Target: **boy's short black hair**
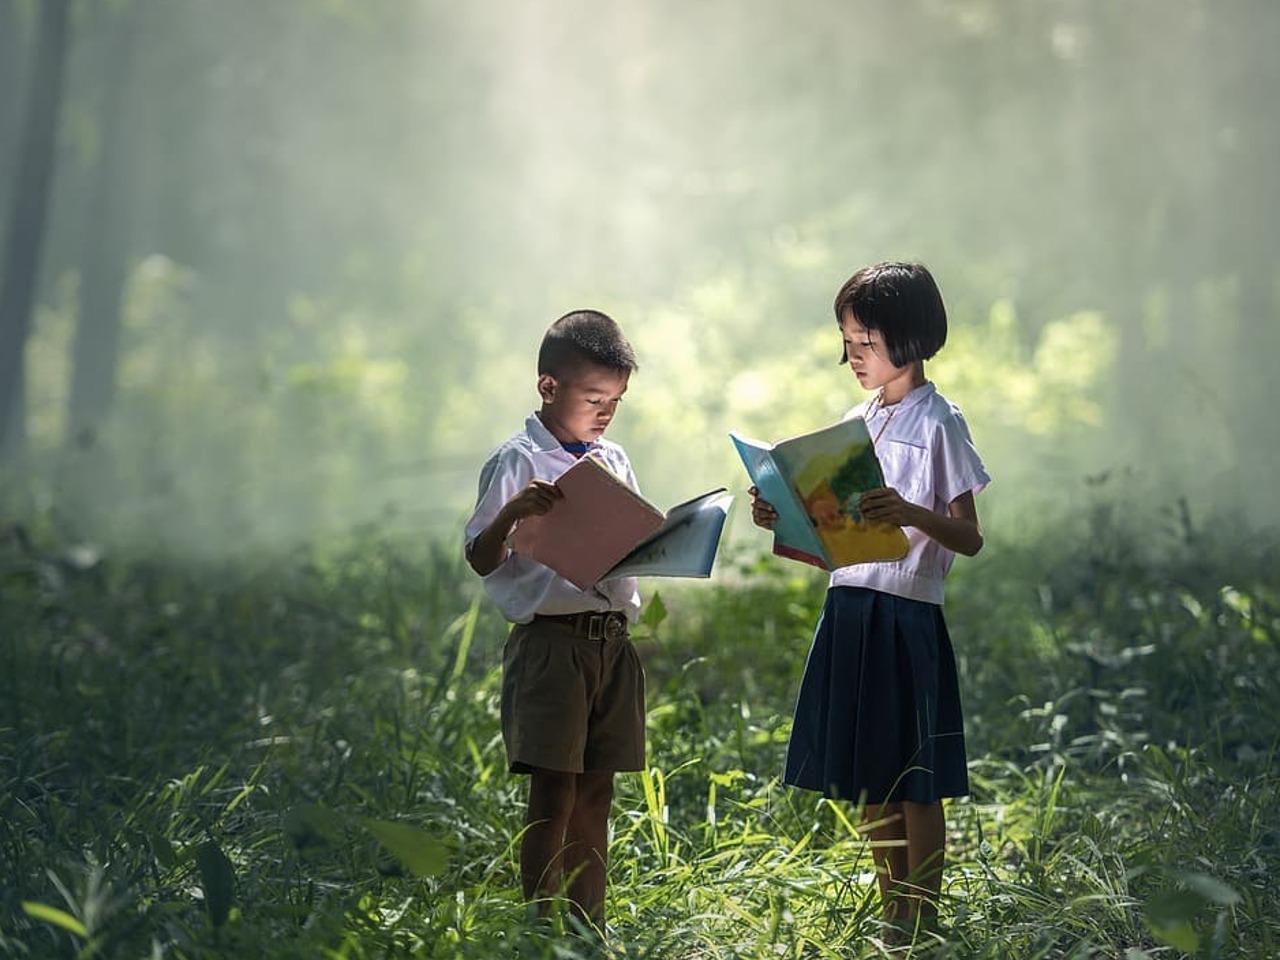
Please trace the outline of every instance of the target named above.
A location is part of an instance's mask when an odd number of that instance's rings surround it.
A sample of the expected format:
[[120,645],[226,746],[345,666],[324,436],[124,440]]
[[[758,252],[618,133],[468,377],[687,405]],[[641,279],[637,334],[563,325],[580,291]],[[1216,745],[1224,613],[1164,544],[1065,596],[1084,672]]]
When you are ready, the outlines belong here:
[[544,336],[538,355],[538,375],[546,374],[559,378],[568,377],[580,364],[589,363],[620,371],[633,372],[639,367],[632,347],[616,322],[606,314],[595,310],[576,310],[565,314],[554,322]]
[[[837,325],[841,324],[845,311],[850,311],[865,329],[879,331],[888,349],[890,362],[898,367],[932,358],[945,343],[947,335],[946,311],[939,288],[927,268],[918,263],[884,262],[859,270],[843,284],[833,303]],[[840,363],[848,363],[848,352],[846,347]]]

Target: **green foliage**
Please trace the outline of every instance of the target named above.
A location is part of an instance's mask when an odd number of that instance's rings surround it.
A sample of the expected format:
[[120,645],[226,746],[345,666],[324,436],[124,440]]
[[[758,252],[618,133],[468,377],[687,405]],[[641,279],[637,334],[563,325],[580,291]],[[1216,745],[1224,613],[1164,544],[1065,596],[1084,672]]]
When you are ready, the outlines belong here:
[[[47,537],[13,533],[0,551],[0,874],[0,956],[335,957],[589,957],[591,943],[526,917],[517,874],[523,783],[506,773],[497,717],[502,624],[453,550],[417,550],[376,537],[304,551],[287,563],[186,566],[58,552]],[[1270,694],[1280,682],[1280,601],[1276,544],[1231,536],[1228,528],[1120,522],[1102,485],[1087,520],[957,565],[948,606],[967,708],[973,796],[951,803],[943,928],[919,932],[916,951],[949,958],[1254,957],[1280,949],[1274,874],[1280,863],[1280,718]],[[730,550],[712,583],[663,583],[637,631],[649,679],[649,769],[618,780],[611,847],[608,956],[633,958],[872,957],[886,953],[867,840],[854,810],[778,784],[791,702],[823,591],[823,575],[798,565]]]

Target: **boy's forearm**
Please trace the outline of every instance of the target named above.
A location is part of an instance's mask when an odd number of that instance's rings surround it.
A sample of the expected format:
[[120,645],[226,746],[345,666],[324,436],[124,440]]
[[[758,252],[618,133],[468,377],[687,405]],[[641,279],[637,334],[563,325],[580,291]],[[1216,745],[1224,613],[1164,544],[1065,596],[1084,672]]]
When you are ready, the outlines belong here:
[[509,553],[506,541],[514,522],[509,515],[505,508],[472,542],[467,558],[473,570],[482,577],[491,573],[504,562]]

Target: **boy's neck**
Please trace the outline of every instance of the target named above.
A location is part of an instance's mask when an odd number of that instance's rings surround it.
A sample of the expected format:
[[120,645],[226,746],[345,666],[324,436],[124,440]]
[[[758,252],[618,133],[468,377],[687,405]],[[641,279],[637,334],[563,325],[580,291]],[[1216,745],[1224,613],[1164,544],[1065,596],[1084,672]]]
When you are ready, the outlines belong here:
[[560,444],[562,448],[576,456],[581,456],[590,451],[596,444],[592,441],[583,441],[573,438],[566,439],[547,418],[542,411],[538,410],[535,415],[556,441]]

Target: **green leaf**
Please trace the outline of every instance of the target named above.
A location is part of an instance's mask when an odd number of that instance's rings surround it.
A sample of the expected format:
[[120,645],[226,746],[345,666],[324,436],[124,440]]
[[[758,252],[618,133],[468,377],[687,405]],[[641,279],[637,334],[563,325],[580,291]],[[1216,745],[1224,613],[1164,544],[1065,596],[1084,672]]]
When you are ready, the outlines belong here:
[[652,629],[656,629],[667,617],[667,609],[658,592],[655,592],[646,607],[640,619],[640,623]]
[[1239,904],[1242,900],[1241,895],[1231,887],[1219,880],[1209,875],[1200,873],[1189,873],[1182,875],[1179,879],[1188,889],[1201,897],[1207,902],[1221,906],[1233,906]]
[[1159,926],[1172,926],[1190,920],[1204,904],[1203,898],[1194,892],[1183,888],[1174,888],[1157,893],[1147,900],[1144,911],[1149,921]]
[[1148,900],[1144,908],[1145,919],[1152,935],[1160,942],[1189,954],[1194,954],[1198,948],[1200,938],[1192,925],[1192,919],[1204,905],[1204,898],[1197,893],[1182,886],[1157,893]]
[[282,826],[285,834],[299,851],[328,846],[337,841],[341,834],[341,822],[336,814],[326,807],[315,804],[300,804],[290,808],[284,815]]
[[195,857],[203,888],[205,905],[213,925],[220,928],[227,920],[232,907],[235,876],[233,866],[216,842],[208,841],[197,848]]
[[443,872],[447,865],[447,852],[443,843],[424,831],[409,824],[377,820],[368,820],[365,825],[387,852],[394,856],[409,873],[421,877],[433,876]]
[[1158,924],[1148,919],[1147,925],[1153,936],[1160,942],[1188,954],[1194,955],[1198,949],[1199,938],[1189,921],[1168,925]]
[[23,901],[22,906],[24,911],[33,918],[47,922],[59,927],[77,936],[88,937],[88,932],[85,926],[76,918],[63,910],[37,902]]
[[147,836],[148,842],[153,855],[160,866],[166,870],[171,869],[177,864],[178,858],[171,842],[157,830],[149,830]]

